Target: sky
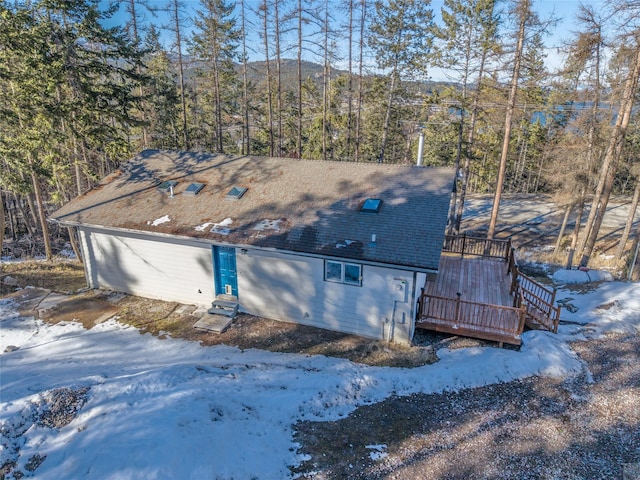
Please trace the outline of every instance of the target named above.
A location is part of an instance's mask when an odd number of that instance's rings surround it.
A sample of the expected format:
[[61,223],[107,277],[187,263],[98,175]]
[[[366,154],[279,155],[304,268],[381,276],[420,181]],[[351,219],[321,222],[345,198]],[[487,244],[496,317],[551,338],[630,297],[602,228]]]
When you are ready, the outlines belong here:
[[[13,460],[24,473],[27,461],[35,455],[46,457],[36,471],[37,479],[154,479],[251,478],[271,480],[291,478],[289,466],[296,465],[306,458],[292,438],[296,422],[304,420],[330,421],[346,417],[359,406],[376,403],[395,395],[452,391],[537,375],[562,378],[583,372],[586,366],[571,349],[569,342],[611,331],[640,333],[640,285],[636,283],[608,282],[577,292],[561,287],[557,298],[572,309],[563,309],[561,318],[573,323],[560,325],[559,334],[537,331],[525,332],[520,351],[488,347],[437,350],[438,363],[411,369],[367,366],[336,358],[239,349],[225,346],[204,347],[196,342],[169,338],[164,340],[120,323],[116,316],[87,331],[78,322],[48,324],[34,318],[20,316],[12,299],[0,299],[0,465]],[[62,428],[49,428],[38,422],[44,400],[57,388],[87,389],[86,402],[72,421]],[[365,439],[373,460],[384,458],[386,445],[377,438]],[[566,271],[557,280],[571,284],[575,271]],[[612,303],[609,309],[596,308],[604,303]]]
[[[549,31],[550,35],[545,40],[547,57],[546,64],[549,69],[556,69],[562,64],[562,57],[558,50],[570,37],[575,28],[575,17],[579,4],[592,5],[597,8],[604,4],[604,0],[533,0],[533,7],[543,21],[553,19],[558,21]],[[255,50],[249,53],[251,60],[262,59],[261,42],[254,28],[249,27],[249,48]],[[159,12],[155,17],[143,9],[139,9],[142,13],[143,19],[158,26],[169,23],[165,14]],[[129,17],[124,8],[127,2],[122,0],[120,11],[111,19],[114,24],[123,25],[128,21]],[[200,0],[181,0],[185,6],[185,17],[193,16],[193,12],[200,7]],[[335,18],[335,24],[346,24],[346,14],[337,7],[330,10]],[[431,0],[431,6],[434,12],[436,23],[440,18],[440,11],[445,0]],[[156,9],[161,9],[167,4],[168,0],[147,0],[148,4]],[[249,18],[253,17],[251,10],[258,5],[259,0],[247,0],[247,7],[246,11]],[[436,69],[432,69],[430,75],[433,80],[442,80],[446,79],[442,72]],[[338,48],[346,52],[346,36],[338,36],[337,41]],[[346,60],[336,62],[337,68],[346,68]],[[295,31],[290,33],[292,43],[296,41]],[[313,55],[309,52],[305,52],[309,60],[314,60]],[[170,43],[172,39],[167,35],[164,42]],[[102,5],[108,5],[108,0],[101,0]],[[290,57],[294,57],[296,52],[291,52]],[[346,58],[346,53],[342,53],[343,58]]]

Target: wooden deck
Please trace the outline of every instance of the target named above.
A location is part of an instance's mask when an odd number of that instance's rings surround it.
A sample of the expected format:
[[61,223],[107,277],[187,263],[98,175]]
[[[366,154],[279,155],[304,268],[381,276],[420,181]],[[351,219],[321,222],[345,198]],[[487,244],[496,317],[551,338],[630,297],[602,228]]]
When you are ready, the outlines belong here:
[[439,271],[435,282],[427,282],[425,286],[425,294],[450,298],[456,298],[459,292],[462,300],[472,302],[510,307],[513,307],[513,298],[510,294],[511,282],[511,277],[508,273],[508,265],[505,261],[496,259],[479,257],[475,258],[463,258],[459,256],[443,254],[440,260]]
[[518,269],[513,248],[508,240],[492,240],[463,236],[447,236],[440,261],[439,271],[434,280],[426,282],[419,300],[416,327],[431,330],[520,345],[525,323],[531,328],[540,328],[557,333],[560,309],[554,305],[555,291],[522,274]]
[[443,254],[440,261],[439,272],[434,281],[427,281],[419,306],[420,313],[416,323],[416,327],[440,332],[472,337],[517,345],[521,344],[521,334],[524,327],[525,309],[513,307],[514,299],[510,293],[512,280],[508,270],[509,264],[503,259],[480,257],[464,258],[460,256]]

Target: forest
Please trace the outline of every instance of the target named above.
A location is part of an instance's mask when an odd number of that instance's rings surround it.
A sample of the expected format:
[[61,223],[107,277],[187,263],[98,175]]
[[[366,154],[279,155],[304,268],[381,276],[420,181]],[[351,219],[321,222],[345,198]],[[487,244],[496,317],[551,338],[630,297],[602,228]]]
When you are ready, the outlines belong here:
[[[86,0],[0,0],[0,242],[3,256],[42,255],[49,260],[64,241],[74,242],[74,233],[47,223],[47,214],[86,191],[136,153],[147,148],[212,151],[235,155],[257,155],[337,161],[401,163],[456,167],[459,171],[449,233],[459,232],[466,194],[493,193],[494,205],[487,235],[492,238],[499,219],[499,199],[504,193],[549,194],[565,213],[556,248],[568,251],[567,265],[587,266],[594,250],[605,209],[613,194],[632,198],[632,207],[615,255],[630,258],[637,249],[640,230],[633,231],[633,220],[640,195],[640,134],[637,121],[638,81],[640,74],[640,4],[635,0],[580,4],[569,39],[559,47],[563,64],[552,72],[545,65],[545,41],[560,20],[537,15],[534,0],[444,0],[436,13],[428,0],[202,0],[198,3],[182,1],[123,0],[118,4]],[[430,80],[434,69],[447,73],[444,82]]]

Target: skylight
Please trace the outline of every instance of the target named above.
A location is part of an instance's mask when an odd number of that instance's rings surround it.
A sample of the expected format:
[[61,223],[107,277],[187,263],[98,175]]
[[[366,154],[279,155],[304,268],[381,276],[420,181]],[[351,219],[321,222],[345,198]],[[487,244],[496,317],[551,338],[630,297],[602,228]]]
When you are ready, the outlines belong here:
[[194,196],[198,194],[204,187],[205,185],[201,183],[194,182],[189,185],[184,192],[185,195],[189,195]]
[[231,189],[226,195],[226,199],[233,200],[237,200],[241,198],[247,190],[247,188],[243,187],[235,186],[231,188]]
[[178,182],[174,180],[163,181],[157,188],[161,191],[167,193],[168,192],[178,184]]
[[372,213],[378,213],[382,204],[382,199],[369,198],[365,200],[360,209],[361,212]]

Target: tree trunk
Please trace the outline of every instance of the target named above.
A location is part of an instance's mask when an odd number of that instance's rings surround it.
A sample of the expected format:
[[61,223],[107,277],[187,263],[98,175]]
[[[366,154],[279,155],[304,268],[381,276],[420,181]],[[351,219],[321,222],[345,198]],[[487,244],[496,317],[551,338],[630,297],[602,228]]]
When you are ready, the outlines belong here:
[[636,180],[636,183],[632,200],[630,207],[629,214],[627,220],[625,224],[625,228],[622,235],[615,255],[617,259],[621,259],[627,242],[633,225],[636,212],[638,204],[640,200],[640,180]]
[[366,0],[361,0],[361,13],[359,31],[359,55],[358,78],[358,93],[357,108],[354,153],[355,161],[360,161],[361,129],[362,131],[362,113],[363,91],[363,57],[365,37],[366,13]]
[[185,90],[184,65],[182,54],[182,45],[179,12],[179,7],[178,0],[173,0],[173,17],[176,39],[176,46],[178,58],[178,68],[180,92],[181,109],[183,137],[183,147],[186,151],[190,149],[187,119],[187,110]]
[[519,77],[522,60],[525,35],[525,31],[526,21],[529,10],[529,0],[522,0],[521,6],[520,19],[511,85],[507,110],[505,118],[503,143],[496,186],[489,226],[487,236],[490,241],[494,237],[504,183],[507,163],[513,116],[515,111]]
[[[594,76],[595,80],[594,93],[595,93],[594,102],[591,109],[591,115],[587,138],[588,138],[587,148],[586,171],[591,172],[595,163],[596,158],[595,151],[596,126],[599,113],[600,85],[600,42],[596,46],[596,61],[594,66],[595,70]],[[600,198],[594,199],[580,241],[577,246],[577,252],[583,252],[586,241],[592,228],[596,210],[594,206],[598,205]],[[586,190],[582,197],[583,204],[586,201]]]
[[216,147],[218,152],[224,153],[223,136],[222,111],[222,99],[220,83],[220,77],[217,60],[214,59],[212,66],[214,66],[212,70],[214,83],[214,95],[215,103],[214,107],[216,124],[215,128],[216,134]]
[[4,193],[0,190],[0,258],[1,256],[4,244],[5,224],[4,197]]
[[298,92],[297,101],[297,121],[296,144],[296,152],[298,158],[302,158],[302,98],[302,88],[303,84],[302,77],[302,60],[303,38],[302,30],[303,26],[303,15],[302,0],[298,0],[298,27],[297,66],[297,88]]
[[[35,173],[31,172],[31,178],[35,196],[43,239],[46,260],[51,260],[53,256],[48,226],[46,219],[46,212],[44,207],[44,203],[41,190],[38,179]],[[32,164],[31,159],[29,164]]]
[[70,243],[78,261],[83,264],[83,260],[81,251],[79,247],[78,242],[76,238],[76,232],[75,228],[71,227],[67,227]]
[[[131,17],[131,24],[133,32],[133,39],[136,50],[139,50],[140,40],[138,30],[138,20],[136,10],[135,0],[129,0],[129,13]],[[142,145],[144,149],[148,148],[148,133],[146,125],[146,115],[145,106],[144,103],[141,107],[140,111],[142,123]],[[138,94],[140,98],[144,98],[144,91],[141,83],[138,88]],[[138,76],[142,76],[142,69],[139,64],[136,68]]]
[[281,58],[280,35],[280,26],[281,21],[279,13],[279,6],[280,0],[273,0],[274,10],[274,31],[275,49],[276,71],[276,97],[277,119],[277,131],[278,143],[277,156],[281,156],[283,152],[283,115],[282,92]]
[[573,208],[573,204],[570,204],[565,207],[565,212],[558,236],[556,242],[554,250],[554,255],[558,255],[560,250],[561,245],[564,234],[572,208]]
[[[23,221],[29,237],[35,238],[36,230],[35,226],[32,225],[31,220],[28,215],[25,211],[22,203],[20,198],[14,193],[14,200],[18,210],[23,219]],[[16,221],[16,228],[18,225],[18,221]]]
[[347,159],[352,160],[352,121],[353,99],[353,20],[354,0],[349,0],[348,9],[348,70],[347,93],[347,132],[346,151]]
[[322,152],[323,160],[327,160],[327,152],[328,148],[327,143],[327,122],[328,112],[327,114],[328,106],[328,81],[330,72],[329,67],[329,49],[328,40],[329,36],[328,19],[328,0],[325,0],[325,16],[323,24],[324,31],[323,42],[324,55],[323,70],[323,87],[322,100],[323,104],[322,109]]
[[465,150],[465,162],[463,171],[463,175],[455,222],[455,232],[460,233],[461,224],[469,181],[470,170],[472,151],[475,139],[475,130],[478,114],[482,80],[484,72],[484,68],[488,52],[486,47],[482,54],[480,66],[478,73],[477,84],[474,94],[473,103],[469,125],[469,133]]
[[390,128],[391,111],[393,99],[393,95],[395,88],[395,82],[397,73],[395,68],[391,71],[391,76],[388,93],[386,110],[384,123],[383,128],[381,144],[380,151],[378,159],[378,163],[383,163],[384,161],[386,145],[388,140],[389,126]]
[[631,116],[634,102],[634,98],[640,74],[640,47],[636,49],[633,66],[626,83],[615,126],[611,134],[609,143],[601,170],[600,180],[595,195],[601,199],[594,217],[593,225],[586,240],[580,263],[580,267],[586,267],[592,254],[599,231],[614,183],[617,167],[622,151],[627,129]]
[[263,31],[265,54],[265,59],[267,82],[267,96],[268,118],[269,149],[269,155],[274,157],[274,147],[275,145],[273,127],[273,117],[272,94],[272,83],[270,63],[269,52],[269,41],[268,36],[269,32],[268,27],[268,4],[265,0],[263,4],[264,8],[263,23]]
[[581,196],[578,202],[574,230],[572,236],[571,245],[569,250],[567,262],[566,269],[570,270],[572,268],[574,255],[577,247],[578,241],[585,204],[585,192],[581,191]]

